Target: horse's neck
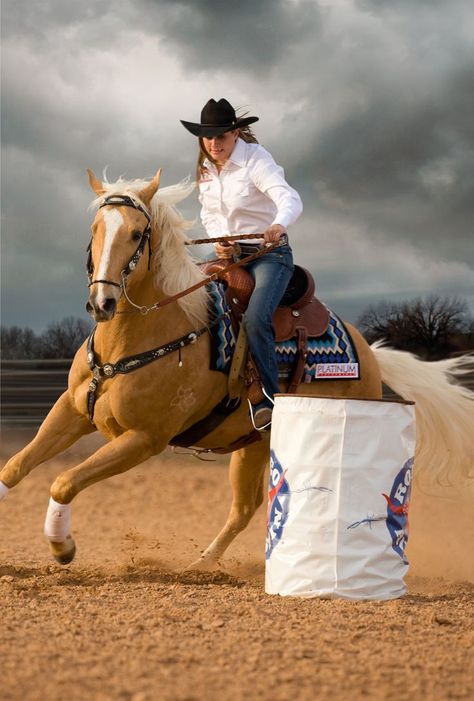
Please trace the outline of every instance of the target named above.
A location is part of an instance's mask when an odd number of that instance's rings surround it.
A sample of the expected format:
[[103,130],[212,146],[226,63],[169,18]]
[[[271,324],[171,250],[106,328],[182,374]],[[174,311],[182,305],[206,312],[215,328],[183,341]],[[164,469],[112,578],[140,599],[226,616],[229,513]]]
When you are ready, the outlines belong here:
[[[95,349],[102,362],[116,362],[121,357],[145,351],[176,339],[193,329],[193,325],[175,301],[162,309],[152,311],[145,315],[134,309],[126,299],[122,296],[117,308],[117,313],[112,321],[98,324],[94,340]],[[164,299],[166,295],[153,285],[152,276],[149,272],[142,280],[129,285],[127,292],[132,301],[141,306],[149,306]]]

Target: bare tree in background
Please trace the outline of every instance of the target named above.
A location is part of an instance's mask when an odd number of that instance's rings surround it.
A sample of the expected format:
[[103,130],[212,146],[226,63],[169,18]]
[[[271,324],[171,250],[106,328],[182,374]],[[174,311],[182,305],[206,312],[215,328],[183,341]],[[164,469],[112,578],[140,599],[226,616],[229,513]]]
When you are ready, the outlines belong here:
[[368,308],[358,319],[357,326],[362,330],[369,341],[384,339],[395,347],[418,351],[430,356],[439,356],[451,350],[450,341],[454,336],[462,334],[467,336],[472,326],[472,320],[469,316],[466,302],[458,297],[443,297],[434,295],[424,299],[420,298],[398,303],[382,303]]
[[41,337],[42,345],[42,358],[72,358],[84,340],[90,332],[91,328],[91,323],[83,319],[70,316],[65,318],[61,321],[51,323]]
[[41,357],[42,347],[41,339],[29,328],[24,328],[16,326],[9,327],[1,326],[1,340],[2,358],[6,360],[14,359],[17,360],[23,360]]

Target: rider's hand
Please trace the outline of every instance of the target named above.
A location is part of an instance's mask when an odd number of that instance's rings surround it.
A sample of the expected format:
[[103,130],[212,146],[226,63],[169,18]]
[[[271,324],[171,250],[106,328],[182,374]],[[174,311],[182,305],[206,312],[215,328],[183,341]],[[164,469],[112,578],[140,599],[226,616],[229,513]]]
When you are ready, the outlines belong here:
[[234,245],[231,243],[215,243],[214,245],[218,259],[232,259],[234,252]]
[[286,229],[282,225],[278,224],[274,224],[268,228],[263,232],[263,235],[265,243],[273,243],[278,241],[282,235],[286,233]]

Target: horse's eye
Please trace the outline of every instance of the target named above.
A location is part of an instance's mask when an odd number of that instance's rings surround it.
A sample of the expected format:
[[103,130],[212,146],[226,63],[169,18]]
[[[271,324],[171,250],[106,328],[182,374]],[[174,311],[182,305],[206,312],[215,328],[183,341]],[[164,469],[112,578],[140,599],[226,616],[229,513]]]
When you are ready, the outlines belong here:
[[143,234],[139,231],[133,231],[132,236],[132,240],[136,242],[137,242],[141,239],[142,235]]

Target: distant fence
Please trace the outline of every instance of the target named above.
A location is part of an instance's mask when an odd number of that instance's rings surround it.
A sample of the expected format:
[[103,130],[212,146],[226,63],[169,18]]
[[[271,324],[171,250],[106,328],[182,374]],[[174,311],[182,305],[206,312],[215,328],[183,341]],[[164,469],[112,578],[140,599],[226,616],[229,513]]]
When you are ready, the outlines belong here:
[[[67,387],[68,375],[72,360],[68,359],[54,360],[1,360],[1,384],[0,397],[1,409],[0,420],[2,426],[39,426],[55,402]],[[464,385],[474,390],[474,372],[462,378]],[[384,384],[383,393],[384,398],[393,398],[397,396]]]
[[71,364],[71,359],[57,360],[1,360],[1,389],[0,393],[1,409],[1,425],[6,426],[39,426],[54,403],[67,387],[68,375]]

